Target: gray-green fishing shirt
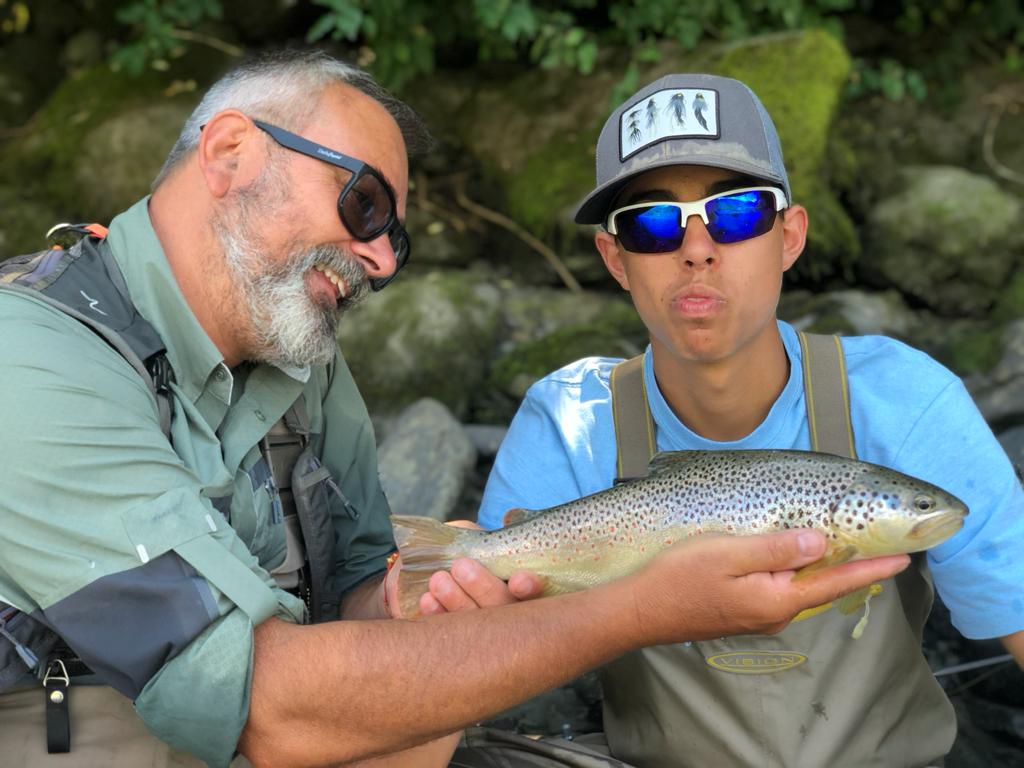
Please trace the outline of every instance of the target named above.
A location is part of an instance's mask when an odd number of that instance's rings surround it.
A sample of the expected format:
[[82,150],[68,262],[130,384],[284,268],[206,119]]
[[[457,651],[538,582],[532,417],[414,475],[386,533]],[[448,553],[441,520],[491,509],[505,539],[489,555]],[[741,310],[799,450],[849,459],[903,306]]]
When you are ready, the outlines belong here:
[[[30,295],[0,291],[0,401],[5,404],[0,436],[3,482],[0,503],[0,598],[55,629],[103,680],[134,700],[137,713],[158,737],[219,767],[230,762],[249,709],[254,626],[271,616],[300,623],[305,616],[303,602],[278,588],[268,573],[285,559],[285,543],[279,505],[257,443],[303,392],[309,414],[314,448],[342,493],[330,495],[337,566],[335,589],[343,592],[385,569],[385,557],[394,550],[388,507],[378,480],[374,435],[362,399],[340,354],[333,366],[287,371],[266,364],[229,369],[185,302],[150,223],[147,197],[112,221],[108,240],[136,307],[161,335],[174,373],[172,443],[162,433],[153,397],[137,372],[91,329]],[[210,501],[231,496],[228,520]]]

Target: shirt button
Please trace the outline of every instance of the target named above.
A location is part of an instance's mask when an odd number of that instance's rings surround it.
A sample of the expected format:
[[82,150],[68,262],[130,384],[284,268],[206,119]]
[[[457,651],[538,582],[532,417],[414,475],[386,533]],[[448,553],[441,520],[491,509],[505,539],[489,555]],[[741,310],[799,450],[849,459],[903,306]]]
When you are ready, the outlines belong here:
[[255,410],[254,415],[261,421],[266,421],[266,418],[264,414],[261,410]]
[[214,376],[217,381],[224,381],[226,377],[225,371],[221,368],[217,368],[215,372]]

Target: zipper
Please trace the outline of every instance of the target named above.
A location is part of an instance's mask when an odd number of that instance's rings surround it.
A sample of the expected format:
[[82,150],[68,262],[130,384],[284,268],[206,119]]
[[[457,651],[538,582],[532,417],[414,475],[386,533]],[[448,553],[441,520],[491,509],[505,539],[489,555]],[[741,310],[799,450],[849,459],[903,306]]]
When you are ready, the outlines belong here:
[[283,522],[283,510],[279,492],[271,474],[264,482],[263,485],[269,497],[271,505],[271,524],[279,524]]

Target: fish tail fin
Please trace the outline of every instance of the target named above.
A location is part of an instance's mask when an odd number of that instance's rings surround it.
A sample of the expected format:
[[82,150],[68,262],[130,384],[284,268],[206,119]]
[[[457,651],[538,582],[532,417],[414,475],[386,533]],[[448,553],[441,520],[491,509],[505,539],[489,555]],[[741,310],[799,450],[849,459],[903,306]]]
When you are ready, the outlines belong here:
[[391,521],[402,558],[402,566],[398,581],[398,598],[403,617],[413,618],[419,614],[419,598],[429,590],[429,579],[435,571],[449,569],[453,561],[465,554],[464,542],[478,532],[468,529],[445,525],[431,518],[410,516],[392,516]]

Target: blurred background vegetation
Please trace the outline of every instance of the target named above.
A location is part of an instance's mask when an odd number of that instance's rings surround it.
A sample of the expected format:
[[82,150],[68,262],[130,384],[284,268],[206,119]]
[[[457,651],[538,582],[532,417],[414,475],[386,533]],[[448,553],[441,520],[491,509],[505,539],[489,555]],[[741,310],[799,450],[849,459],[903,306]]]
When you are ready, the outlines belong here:
[[[643,83],[670,71],[709,71],[741,78],[759,94],[778,124],[796,198],[808,207],[812,222],[808,251],[789,276],[781,312],[801,325],[822,330],[891,333],[922,347],[965,376],[999,376],[1009,329],[1024,313],[1020,190],[1024,189],[1024,10],[1018,0],[457,0],[443,4],[414,0],[0,0],[0,255],[42,248],[42,234],[57,220],[108,220],[144,193],[186,117],[207,85],[250,51],[283,46],[320,46],[365,67],[422,113],[439,141],[436,151],[413,160],[409,223],[415,246],[408,275],[347,322],[341,335],[374,410],[394,409],[425,393],[438,396],[464,419],[506,420],[530,380],[584,353],[622,354],[643,347],[643,330],[594,255],[588,231],[571,223],[573,206],[592,184],[594,141],[609,110]],[[403,337],[386,348],[363,333],[385,312],[400,313]],[[1014,424],[1017,416],[998,415],[997,424]],[[408,378],[395,373],[402,360],[408,361]],[[460,365],[475,367],[464,375],[451,375]],[[409,347],[391,360],[384,352]]]

